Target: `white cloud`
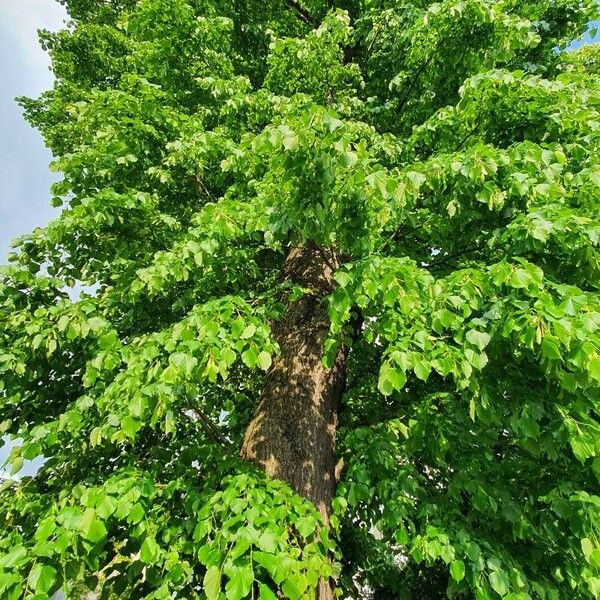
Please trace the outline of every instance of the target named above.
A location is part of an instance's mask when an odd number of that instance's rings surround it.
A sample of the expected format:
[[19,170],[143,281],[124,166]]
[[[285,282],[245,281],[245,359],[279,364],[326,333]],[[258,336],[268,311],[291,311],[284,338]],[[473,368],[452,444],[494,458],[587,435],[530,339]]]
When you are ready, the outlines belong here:
[[67,17],[64,7],[54,0],[0,0],[0,36],[12,39],[19,49],[20,60],[41,90],[47,88],[52,76],[48,70],[49,62],[47,54],[40,48],[37,33],[38,29],[57,30],[64,26],[64,21]]

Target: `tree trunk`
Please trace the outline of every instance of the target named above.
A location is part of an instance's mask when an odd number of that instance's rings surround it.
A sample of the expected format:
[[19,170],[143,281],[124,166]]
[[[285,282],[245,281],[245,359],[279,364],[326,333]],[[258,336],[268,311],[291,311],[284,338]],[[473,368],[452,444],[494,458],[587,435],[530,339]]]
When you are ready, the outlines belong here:
[[[243,457],[264,469],[269,476],[286,481],[299,494],[312,501],[328,524],[332,498],[335,488],[335,474],[334,451],[338,402],[345,386],[346,349],[340,350],[332,368],[328,369],[322,365],[323,345],[329,329],[327,309],[320,300],[334,289],[333,272],[339,262],[335,250],[306,245],[290,250],[283,267],[283,279],[311,290],[295,302],[288,302],[284,316],[273,325],[274,336],[281,349],[266,376],[261,398],[254,417],[247,429],[241,453]],[[319,600],[333,599],[333,592],[328,582],[321,582],[319,589]]]

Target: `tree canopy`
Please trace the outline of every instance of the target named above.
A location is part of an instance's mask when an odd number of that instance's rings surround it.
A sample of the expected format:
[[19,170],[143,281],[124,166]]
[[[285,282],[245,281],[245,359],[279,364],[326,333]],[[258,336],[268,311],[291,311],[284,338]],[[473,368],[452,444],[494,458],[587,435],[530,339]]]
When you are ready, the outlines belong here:
[[[19,440],[8,461],[16,474],[26,459],[46,458],[37,475],[5,480],[0,490],[0,598],[42,600],[61,587],[73,598],[87,589],[108,597],[168,599],[314,598],[319,580],[330,580],[343,598],[588,599],[600,597],[600,91],[598,48],[564,52],[598,14],[596,0],[262,0],[61,0],[71,16],[64,32],[39,34],[52,59],[55,85],[38,99],[20,99],[29,121],[42,132],[61,178],[52,188],[52,204],[64,207],[58,218],[17,241],[0,281],[0,432]],[[324,253],[335,247],[335,290],[320,299],[330,318],[322,361],[330,367],[341,347],[349,348],[345,390],[338,409],[337,457],[344,460],[328,519],[293,489],[240,458],[240,446],[280,346],[271,332],[291,301],[315,293],[280,276],[289,249],[309,245]]]

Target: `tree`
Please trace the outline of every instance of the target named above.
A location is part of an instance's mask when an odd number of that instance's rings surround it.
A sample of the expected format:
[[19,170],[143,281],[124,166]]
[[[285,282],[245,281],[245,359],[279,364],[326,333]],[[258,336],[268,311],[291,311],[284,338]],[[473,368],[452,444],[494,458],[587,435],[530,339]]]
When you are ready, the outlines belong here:
[[89,589],[104,598],[331,598],[336,590],[342,597],[516,599],[600,598],[600,253],[600,89],[595,48],[575,55],[563,51],[597,14],[595,0],[444,0],[438,3],[385,0],[62,0],[72,17],[65,31],[40,35],[52,58],[56,84],[38,99],[21,99],[29,121],[43,133],[62,179],[52,187],[54,205],[64,207],[59,218],[17,241],[0,286],[1,433],[21,440],[8,461],[16,474],[25,460],[42,455],[46,462],[35,476],[5,480],[0,495],[0,597],[12,600]]

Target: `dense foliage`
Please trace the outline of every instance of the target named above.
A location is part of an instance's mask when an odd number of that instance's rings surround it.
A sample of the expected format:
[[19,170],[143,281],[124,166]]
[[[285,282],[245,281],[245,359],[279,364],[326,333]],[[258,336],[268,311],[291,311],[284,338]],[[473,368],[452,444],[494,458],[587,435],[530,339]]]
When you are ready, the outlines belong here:
[[[0,492],[0,598],[43,598],[61,587],[75,596],[85,588],[122,598],[311,598],[319,577],[333,575],[344,598],[372,594],[377,598],[586,599],[600,596],[600,86],[596,47],[574,54],[562,52],[597,14],[595,0],[334,0],[64,0],[72,19],[64,32],[40,34],[53,62],[56,84],[41,99],[22,99],[29,121],[43,133],[62,179],[53,186],[53,205],[65,207],[58,219],[19,240],[0,283],[0,420],[2,433],[21,440],[9,459],[14,474],[27,458],[46,457],[38,475],[6,480]],[[279,272],[289,246],[306,242],[336,247],[344,258],[329,305],[331,331],[324,361],[334,354],[359,310],[365,323],[350,352],[347,390],[340,410],[339,453],[345,462],[329,529],[309,503],[237,459],[240,442],[276,350],[269,323],[282,312]]]

